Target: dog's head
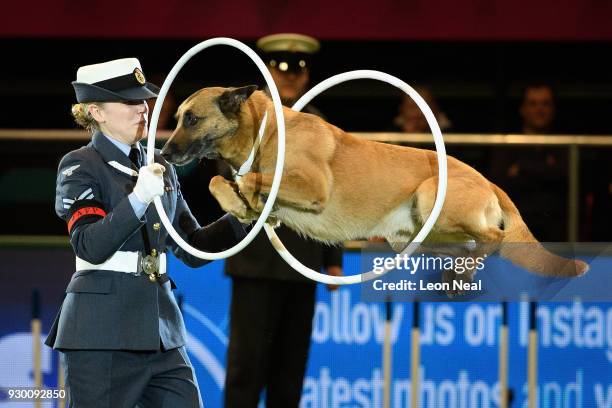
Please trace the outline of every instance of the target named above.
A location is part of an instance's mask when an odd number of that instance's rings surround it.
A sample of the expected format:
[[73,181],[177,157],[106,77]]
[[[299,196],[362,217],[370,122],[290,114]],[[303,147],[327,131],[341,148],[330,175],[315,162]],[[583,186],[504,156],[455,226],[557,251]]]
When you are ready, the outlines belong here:
[[171,163],[178,165],[185,165],[193,159],[209,158],[214,159],[221,157],[222,153],[219,149],[219,141],[224,138],[230,137],[236,133],[239,125],[239,115],[242,105],[258,87],[254,85],[237,88],[205,88],[193,94],[179,106],[176,116],[178,125],[161,151],[162,156]]

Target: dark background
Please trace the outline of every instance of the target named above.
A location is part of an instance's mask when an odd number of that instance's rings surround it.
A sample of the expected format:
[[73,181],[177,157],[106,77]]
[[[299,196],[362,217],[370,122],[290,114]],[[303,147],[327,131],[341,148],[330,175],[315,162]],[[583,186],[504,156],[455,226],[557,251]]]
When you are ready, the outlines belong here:
[[[322,40],[322,51],[316,56],[312,70],[312,84],[333,75],[354,69],[376,69],[397,76],[412,85],[425,84],[432,88],[441,106],[453,123],[452,132],[482,133],[487,132],[515,132],[519,130],[518,105],[522,86],[533,81],[547,81],[555,86],[559,99],[556,129],[558,133],[612,134],[612,124],[608,118],[612,108],[612,66],[608,55],[612,49],[612,42],[449,42],[346,40]],[[189,39],[105,39],[45,38],[41,39],[0,39],[0,47],[7,58],[0,68],[1,128],[74,128],[69,112],[74,96],[71,84],[79,66],[117,58],[137,55],[148,78],[167,74],[182,54],[200,41]],[[321,95],[315,102],[331,122],[349,131],[374,131],[389,130],[401,96],[395,88],[381,82],[362,80],[340,85]],[[232,86],[262,82],[262,78],[254,64],[238,50],[217,46],[198,54],[184,67],[172,87],[180,101],[203,86]],[[254,48],[255,42],[246,38],[245,43]]]
[[[137,56],[148,78],[162,78],[185,51],[204,39],[220,36],[235,38],[254,48],[257,37],[278,32],[298,32],[319,37],[323,46],[312,67],[312,83],[348,70],[375,69],[397,76],[411,85],[430,85],[440,106],[452,122],[451,133],[514,133],[520,131],[518,108],[522,88],[528,83],[545,81],[556,87],[558,102],[554,134],[612,134],[612,82],[610,52],[612,48],[612,3],[603,0],[569,1],[496,1],[470,0],[454,2],[407,1],[301,2],[230,2],[190,1],[173,3],[137,0],[128,2],[109,1],[102,3],[83,4],[72,1],[14,2],[5,5],[0,17],[0,129],[77,129],[69,114],[74,97],[71,83],[79,66],[117,58]],[[65,234],[65,225],[54,215],[53,202],[57,165],[63,154],[80,146],[82,142],[47,141],[43,142],[1,140],[0,145],[0,234]],[[391,131],[401,94],[387,84],[363,80],[336,86],[313,101],[332,123],[348,131]],[[172,87],[179,101],[203,86],[235,86],[263,82],[253,62],[239,51],[226,47],[215,47],[198,54],[183,69]],[[581,153],[580,240],[610,240],[606,203],[599,202],[596,214],[588,213],[589,192],[606,187],[611,148],[582,148]],[[447,146],[447,150],[486,175],[490,174],[492,150],[505,148]],[[195,211],[205,219],[210,209],[197,207],[208,200],[206,182],[199,180],[201,168],[184,181],[185,194]],[[530,152],[528,146],[510,153]],[[565,200],[551,206],[566,206]]]

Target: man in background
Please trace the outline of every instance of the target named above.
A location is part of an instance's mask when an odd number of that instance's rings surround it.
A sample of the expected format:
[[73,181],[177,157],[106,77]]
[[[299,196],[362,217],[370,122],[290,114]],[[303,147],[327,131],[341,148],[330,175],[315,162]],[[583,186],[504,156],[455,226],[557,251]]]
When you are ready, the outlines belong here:
[[[316,283],[305,278],[286,264],[273,248],[263,230],[243,251],[226,260],[225,272],[232,278],[232,292],[230,316],[230,335],[227,356],[227,371],[225,385],[225,406],[233,408],[255,408],[258,404],[261,393],[265,390],[266,407],[296,408],[299,404],[310,344],[315,303]],[[290,106],[308,89],[311,55],[319,49],[319,42],[313,38],[295,34],[279,34],[261,38],[257,44],[263,53],[284,105]],[[300,262],[316,271],[324,269],[328,274],[338,276],[342,274],[342,253],[340,248],[327,246],[299,236],[282,225],[276,232],[286,247]],[[308,105],[303,111],[315,114],[319,111]]]
[[[497,149],[492,156],[492,180],[510,195],[531,231],[538,240],[546,242],[561,242],[567,240],[567,153],[565,149],[546,145],[534,145],[525,147]],[[523,91],[518,113],[521,119],[521,133],[529,135],[541,135],[550,134],[554,129],[556,102],[554,91],[549,84],[535,83],[526,86]]]
[[551,86],[544,84],[533,84],[526,87],[523,92],[521,106],[520,104],[519,113],[522,120],[522,134],[547,134],[551,133],[556,111],[555,95]]

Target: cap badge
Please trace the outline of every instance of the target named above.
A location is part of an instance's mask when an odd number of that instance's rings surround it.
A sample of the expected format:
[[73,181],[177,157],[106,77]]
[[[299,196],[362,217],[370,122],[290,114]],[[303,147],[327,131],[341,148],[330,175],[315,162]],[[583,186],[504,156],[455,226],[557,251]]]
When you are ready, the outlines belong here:
[[144,85],[146,82],[143,72],[138,68],[135,68],[133,72],[135,77],[137,81],[140,85]]

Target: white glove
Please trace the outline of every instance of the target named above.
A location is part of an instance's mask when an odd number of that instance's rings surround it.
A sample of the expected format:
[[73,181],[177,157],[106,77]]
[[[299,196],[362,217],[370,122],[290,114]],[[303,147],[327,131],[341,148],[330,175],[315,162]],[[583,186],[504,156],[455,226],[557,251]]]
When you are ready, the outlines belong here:
[[150,204],[156,196],[162,196],[164,193],[164,185],[163,174],[165,170],[164,166],[158,163],[153,163],[153,164],[141,167],[139,171],[139,175],[133,191],[138,199],[146,204]]

